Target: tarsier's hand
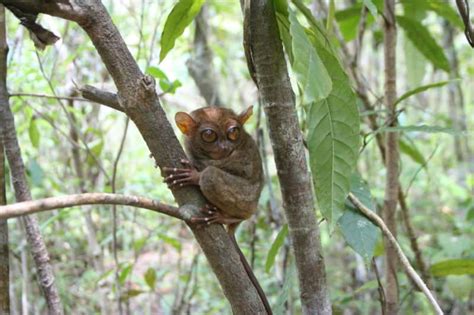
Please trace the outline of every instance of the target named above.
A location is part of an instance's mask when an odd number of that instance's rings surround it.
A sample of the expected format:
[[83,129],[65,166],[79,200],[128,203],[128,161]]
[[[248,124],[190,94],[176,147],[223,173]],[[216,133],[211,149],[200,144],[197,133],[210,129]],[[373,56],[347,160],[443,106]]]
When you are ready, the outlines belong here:
[[180,161],[182,165],[183,163],[184,168],[176,168],[164,167],[163,170],[165,179],[164,180],[167,184],[169,188],[173,189],[174,188],[187,186],[191,185],[195,185],[199,186],[200,173],[195,169],[190,161],[183,159]]

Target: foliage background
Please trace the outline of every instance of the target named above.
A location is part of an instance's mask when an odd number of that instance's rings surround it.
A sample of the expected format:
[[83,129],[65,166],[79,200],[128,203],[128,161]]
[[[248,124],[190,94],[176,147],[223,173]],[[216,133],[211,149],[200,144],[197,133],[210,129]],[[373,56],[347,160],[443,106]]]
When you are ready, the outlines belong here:
[[[87,37],[76,25],[46,16],[41,16],[41,23],[61,37],[60,41],[43,52],[37,51],[18,21],[8,14],[9,54],[9,89],[12,95],[11,101],[34,199],[85,191],[110,191],[114,163],[126,122],[122,114],[90,103],[75,102],[72,108],[67,100],[14,95],[21,93],[67,96],[76,96],[74,87],[89,84],[114,92],[114,85]],[[401,104],[400,124],[405,126],[418,125],[450,127],[451,133],[427,132],[406,132],[403,136],[409,147],[402,154],[400,180],[408,196],[412,218],[424,256],[429,265],[449,259],[472,258],[474,243],[474,161],[472,152],[462,160],[456,159],[453,140],[461,138],[473,149],[472,131],[464,138],[457,132],[459,124],[453,120],[448,95],[448,84],[409,98]],[[176,220],[146,211],[121,206],[118,210],[118,235],[119,281],[130,313],[169,314],[181,307],[199,314],[229,313],[229,309],[215,279],[186,227]],[[80,211],[75,208],[41,214],[42,230],[49,249],[62,299],[68,313],[82,314],[115,309],[114,263],[112,245],[111,208],[94,206]],[[178,79],[182,85],[174,94],[168,93],[162,97],[162,104],[171,121],[177,111],[189,111],[205,105],[186,68],[186,62],[192,55],[193,25],[189,26],[164,61],[159,63],[159,41],[166,17],[174,5],[173,1],[103,1],[117,26],[143,71],[151,66],[160,68],[172,82]],[[275,264],[266,266],[267,255],[283,223],[278,185],[269,141],[264,130],[263,145],[273,186],[265,188],[261,198],[259,215],[239,228],[238,239],[272,303],[299,313],[296,281],[288,241],[276,254]],[[227,106],[239,111],[251,104],[258,104],[256,90],[249,76],[242,47],[242,18],[239,3],[232,1],[210,1],[210,43],[219,80],[219,87]],[[362,313],[377,310],[377,284],[370,263],[348,247],[339,229],[333,230],[322,220],[321,230],[332,301],[336,309],[356,310]],[[138,131],[130,124],[117,171],[117,193],[146,195],[172,204],[173,199],[161,178]],[[26,242],[17,220],[10,220],[12,291],[16,309],[20,307],[21,298],[26,295],[33,313],[44,312],[44,304],[35,282],[35,276],[29,256],[25,252]],[[433,67],[399,28],[398,45],[398,95],[419,86],[449,79],[448,74]],[[380,22],[368,25],[358,70],[364,75],[383,124],[383,109],[377,99],[383,95],[383,54]],[[358,164],[358,171],[368,183],[376,204],[383,204],[385,170],[369,128],[362,124],[363,147]],[[472,52],[460,29],[456,28],[454,46],[459,58],[459,84],[464,94],[464,115],[469,130],[473,130],[474,104],[474,67]],[[470,275],[449,275],[434,278],[434,284],[443,305],[460,310],[467,310],[474,283]],[[430,307],[401,272],[400,281],[403,314],[424,313]],[[336,18],[349,45],[354,45],[351,31],[357,28],[355,17],[341,10],[352,6],[336,0]],[[439,14],[429,11],[423,22],[435,40],[445,51],[443,22]],[[265,121],[257,113],[246,128],[256,137],[260,127],[265,130]],[[72,150],[79,147],[84,177],[79,179],[73,165]],[[65,114],[66,109],[75,117],[79,140],[74,144],[70,123]],[[400,229],[399,239],[405,252],[413,259],[405,231]],[[302,104],[299,109],[303,132],[307,131],[307,118]],[[384,252],[379,238],[375,254],[379,256]],[[8,201],[13,203],[13,196],[9,190]],[[367,114],[360,108],[362,119]],[[271,215],[272,208],[280,215]]]

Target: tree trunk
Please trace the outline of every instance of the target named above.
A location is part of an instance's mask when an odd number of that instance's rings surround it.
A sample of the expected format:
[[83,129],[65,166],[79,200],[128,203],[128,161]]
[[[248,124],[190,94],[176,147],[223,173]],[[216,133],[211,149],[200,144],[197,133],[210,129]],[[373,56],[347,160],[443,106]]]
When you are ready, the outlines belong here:
[[[10,314],[9,283],[9,256],[8,233],[8,227],[7,220],[0,220],[0,314]],[[0,61],[6,69],[6,59],[8,48],[6,40],[6,34],[5,11],[4,6],[0,4]],[[6,205],[6,183],[4,146],[1,134],[0,135],[0,205]],[[4,77],[2,81],[6,80]]]
[[[395,9],[394,0],[385,0],[384,5],[384,32],[385,30],[384,40],[385,98],[384,99],[388,114],[388,126],[393,127],[397,126],[397,116],[395,103],[396,99],[396,36]],[[398,182],[399,164],[399,156],[398,133],[394,132],[390,132],[386,134],[386,166],[387,170],[385,191],[384,208],[384,220],[392,233],[396,238],[396,211],[397,207],[399,186]],[[390,315],[397,314],[399,305],[398,298],[397,268],[398,264],[398,260],[395,248],[385,239],[386,257],[386,304],[387,310],[386,314]]]
[[255,79],[267,118],[269,131],[275,158],[290,235],[295,255],[299,281],[301,302],[304,314],[331,314],[331,307],[326,280],[324,261],[320,240],[319,229],[316,219],[314,205],[314,198],[305,153],[302,134],[300,130],[295,105],[295,99],[290,82],[272,1],[264,0],[246,0],[244,6],[244,45],[247,49],[246,54],[251,74]]

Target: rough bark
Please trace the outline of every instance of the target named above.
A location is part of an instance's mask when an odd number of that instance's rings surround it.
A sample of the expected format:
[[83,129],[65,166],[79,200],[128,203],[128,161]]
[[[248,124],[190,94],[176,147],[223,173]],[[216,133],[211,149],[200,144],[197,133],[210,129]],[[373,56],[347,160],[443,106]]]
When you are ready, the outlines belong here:
[[[0,314],[10,314],[9,284],[9,257],[8,234],[8,227],[7,220],[0,219]],[[2,64],[0,67],[6,68],[6,59],[8,48],[6,40],[5,10],[2,4],[0,6],[0,61]],[[5,159],[3,143],[1,133],[0,135],[0,206],[6,204]],[[5,78],[1,78],[2,82],[7,80]],[[6,72],[2,72],[1,75],[6,75]]]
[[[384,101],[388,114],[389,127],[395,127],[397,124],[397,118],[395,102],[396,100],[396,35],[395,12],[395,5],[394,0],[386,0],[384,3],[384,48],[385,94]],[[399,186],[398,182],[399,164],[399,156],[398,133],[394,132],[390,132],[386,134],[386,169],[387,169],[383,212],[384,220],[395,238],[397,233],[396,226],[396,211],[397,207]],[[386,269],[385,273],[386,281],[386,306],[388,315],[397,314],[399,305],[398,298],[398,289],[397,276],[398,260],[396,250],[391,242],[385,239],[386,256]]]
[[286,216],[288,221],[290,235],[295,255],[299,281],[301,302],[304,314],[331,314],[331,308],[326,281],[324,261],[320,241],[319,228],[316,220],[311,182],[306,160],[302,136],[299,126],[295,104],[295,98],[290,83],[272,1],[262,0],[247,1],[244,6],[244,44],[251,74],[255,79],[266,115],[280,183]]
[[[137,126],[158,166],[163,167],[180,167],[180,161],[185,155],[159,102],[155,89],[155,84],[152,78],[143,75],[124,42],[102,3],[98,0],[70,1],[65,0],[49,1],[25,0],[19,1],[1,0],[24,10],[44,13],[65,18],[77,22],[86,32],[94,44],[117,87],[121,105],[126,113]],[[264,313],[264,307],[258,295],[242,265],[239,257],[223,227],[219,225],[202,226],[190,225],[191,229],[207,258],[223,289],[225,295],[229,301],[235,314],[253,314]],[[198,208],[203,206],[205,202],[198,188],[190,187],[173,190],[174,197],[180,206],[186,205],[188,210],[192,209],[197,214]]]
[[219,91],[219,86],[215,70],[213,64],[213,56],[212,51],[208,43],[209,28],[208,21],[208,5],[204,4],[201,9],[200,13],[196,16],[195,23],[196,27],[195,32],[194,44],[192,57],[186,63],[189,73],[197,86],[202,97],[205,99],[208,106],[223,106],[223,105]]
[[[7,219],[0,219],[0,314],[10,314],[9,283],[9,261],[8,228]],[[5,160],[3,144],[1,137],[0,138],[0,206],[4,205],[6,204],[5,169]],[[0,25],[2,16],[3,8],[0,7]]]

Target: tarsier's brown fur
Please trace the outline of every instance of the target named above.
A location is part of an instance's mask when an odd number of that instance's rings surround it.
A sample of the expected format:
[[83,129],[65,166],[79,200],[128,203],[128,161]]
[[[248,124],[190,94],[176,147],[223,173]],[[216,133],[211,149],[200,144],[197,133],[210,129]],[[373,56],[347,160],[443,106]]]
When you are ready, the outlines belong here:
[[243,129],[243,125],[252,114],[252,106],[238,116],[230,109],[214,107],[206,107],[195,110],[189,114],[182,112],[177,113],[175,119],[178,126],[185,135],[185,145],[190,161],[182,160],[184,168],[164,168],[166,175],[165,181],[172,189],[188,185],[197,185],[210,204],[202,210],[203,216],[193,218],[193,222],[212,223],[218,223],[227,225],[229,234],[241,257],[242,262],[249,276],[256,288],[265,306],[267,313],[272,313],[268,302],[251,269],[236,242],[234,233],[237,226],[256,212],[259,198],[263,185],[263,175],[262,162],[256,143],[248,133]]

